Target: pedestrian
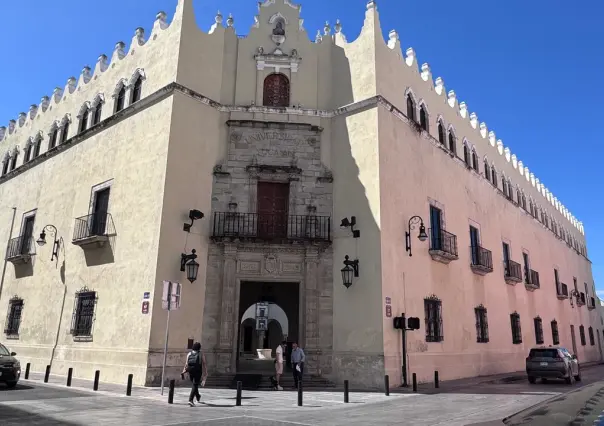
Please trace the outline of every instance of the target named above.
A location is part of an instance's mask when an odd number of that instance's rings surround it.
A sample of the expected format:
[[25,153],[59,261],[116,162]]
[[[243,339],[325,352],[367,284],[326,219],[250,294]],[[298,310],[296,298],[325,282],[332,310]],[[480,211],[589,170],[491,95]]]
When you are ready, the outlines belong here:
[[293,372],[294,380],[294,388],[298,388],[298,384],[302,381],[303,371],[304,371],[305,355],[303,350],[297,346],[299,345],[295,341],[292,345],[292,350],[290,358],[292,363]]
[[280,378],[283,373],[284,352],[286,343],[285,339],[281,344],[277,346],[276,351],[275,367],[276,373],[276,389],[279,390],[284,390],[280,385]]
[[207,372],[207,366],[205,356],[202,352],[200,342],[193,343],[192,351],[187,356],[187,360],[182,373],[188,372],[192,385],[191,392],[189,398],[189,406],[195,407],[194,398],[196,398],[199,404],[201,397],[199,391],[200,386],[205,386],[205,382],[208,375]]

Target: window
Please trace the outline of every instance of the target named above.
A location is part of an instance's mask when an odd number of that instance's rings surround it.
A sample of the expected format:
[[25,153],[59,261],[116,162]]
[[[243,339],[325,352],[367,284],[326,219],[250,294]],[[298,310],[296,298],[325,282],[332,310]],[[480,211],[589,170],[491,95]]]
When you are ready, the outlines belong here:
[[110,192],[110,187],[98,190],[94,194],[94,198],[93,213],[90,224],[91,228],[91,235],[96,236],[101,236],[106,234],[108,212]]
[[477,343],[488,343],[489,341],[488,329],[487,310],[483,305],[479,305],[479,306],[475,308],[476,325],[477,335]]
[[442,214],[442,210],[432,205],[430,207],[430,221],[431,229],[430,227],[431,241],[430,248],[434,250],[442,250],[443,246],[443,237]]
[[487,160],[484,161],[484,166],[485,178],[490,181],[491,180],[490,173],[490,167]]
[[139,75],[136,80],[133,86],[132,91],[131,103],[135,103],[141,99],[142,89],[142,77]]
[[258,182],[257,187],[257,227],[259,236],[266,238],[286,238],[288,231],[288,223],[289,195],[290,187],[288,183],[268,182]]
[[542,323],[542,320],[538,315],[534,320],[535,336],[536,340],[536,344],[542,344],[544,343],[544,339]]
[[527,210],[526,196],[523,193],[522,198],[522,207],[525,209],[523,210]]
[[421,128],[425,131],[428,131],[428,118],[426,110],[424,106],[422,105],[420,108],[420,124]]
[[476,151],[472,150],[472,164],[473,168],[477,173],[479,169],[479,164],[478,157],[476,153]]
[[481,265],[481,252],[479,230],[475,227],[470,225],[469,229],[470,231],[471,255],[471,259],[472,265]]
[[464,143],[463,145],[463,149],[464,161],[468,167],[471,167],[471,162],[469,150],[466,144]]
[[126,91],[126,89],[124,85],[122,85],[117,95],[115,106],[115,111],[116,113],[124,109],[125,105]]
[[41,145],[42,140],[40,136],[38,136],[34,139],[33,148],[33,157],[32,159],[36,158],[40,155]]
[[502,176],[502,190],[506,197],[507,197],[508,194],[507,189],[507,183],[505,177],[506,176]]
[[443,123],[439,119],[438,126],[438,138],[440,143],[444,145],[445,145],[446,141],[446,139],[444,127]]
[[97,300],[96,293],[97,292],[91,291],[85,287],[81,290],[75,293],[75,297],[74,310],[72,318],[71,333],[75,338],[85,338],[92,337],[92,331],[96,301]]
[[29,140],[26,145],[24,152],[24,163],[26,163],[30,161],[30,155],[32,151],[32,144],[31,140]]
[[65,122],[62,128],[61,139],[61,143],[65,143],[67,141],[69,132],[69,122]]
[[285,75],[278,73],[272,74],[266,77],[264,81],[263,104],[264,106],[275,107],[289,107],[290,103],[290,84],[289,80]]
[[581,345],[585,346],[586,344],[585,330],[583,325],[580,325],[579,329],[580,335]]
[[556,290],[556,294],[560,294],[560,284],[558,270],[556,269],[554,269],[554,274]]
[[415,107],[415,103],[410,93],[409,95],[408,93],[406,102],[407,106],[407,116],[410,120],[415,121],[416,121]]
[[558,325],[556,320],[552,320],[551,322],[552,340],[552,341],[554,345],[558,345],[560,343],[559,340],[559,336]]
[[82,108],[82,109],[80,117],[79,134],[85,131],[88,127],[88,118],[90,110],[87,106],[86,106]]
[[449,150],[454,154],[456,154],[456,139],[452,131],[450,129],[449,134]]
[[588,332],[590,343],[590,345],[593,346],[595,345],[594,336],[593,328],[591,326],[588,328]]
[[96,124],[100,123],[102,116],[102,104],[100,101],[96,106],[94,111],[94,115],[92,125],[96,125]]
[[513,344],[518,344],[522,343],[522,337],[521,330],[520,317],[518,313],[514,312],[515,313],[510,314],[511,327],[512,335],[512,340]]
[[528,253],[524,252],[523,253],[524,273],[525,283],[530,284],[530,266],[529,257]]
[[8,170],[10,163],[10,157],[6,156],[3,162],[2,171],[2,175],[5,175],[7,172],[8,174]]
[[53,128],[50,134],[49,145],[49,149],[51,149],[55,147],[57,143],[58,132],[58,128],[54,127],[56,128]]
[[11,337],[18,337],[22,314],[23,306],[24,304],[22,299],[16,296],[9,300],[8,313],[6,321],[5,326],[4,332],[6,336]]
[[497,173],[495,168],[494,165],[491,169],[492,184],[497,188],[498,187],[497,178]]
[[10,171],[14,170],[16,167],[17,162],[19,154],[17,151],[15,151],[11,159],[10,167]]
[[442,302],[434,296],[424,299],[425,314],[426,342],[440,342],[444,340],[442,329]]

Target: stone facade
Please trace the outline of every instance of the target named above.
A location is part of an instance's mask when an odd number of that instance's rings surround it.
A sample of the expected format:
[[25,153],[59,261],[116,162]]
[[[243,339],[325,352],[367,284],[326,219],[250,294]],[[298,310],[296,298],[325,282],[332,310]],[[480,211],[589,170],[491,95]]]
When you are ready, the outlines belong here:
[[[178,380],[189,342],[202,340],[212,374],[240,373],[256,331],[242,323],[244,310],[263,302],[278,304],[289,319],[279,332],[302,345],[307,354],[306,373],[339,383],[348,378],[354,387],[380,388],[387,373],[394,387],[401,383],[402,337],[391,321],[400,314],[421,319],[420,329],[407,334],[408,369],[425,382],[438,370],[442,380],[523,369],[525,357],[540,335],[534,325],[541,321],[544,345],[555,343],[550,324],[558,324],[558,339],[585,361],[601,360],[604,332],[599,311],[590,303],[595,294],[582,224],[451,90],[447,91],[441,78],[433,80],[428,64],[419,67],[415,50],[403,51],[396,30],[384,41],[376,1],[368,1],[359,38],[348,42],[341,23],[326,25],[312,41],[304,28],[299,6],[288,0],[264,0],[247,37],[236,36],[234,18],[216,14],[208,33],[198,29],[191,0],[179,0],[173,20],[159,12],[149,39],[138,28],[129,47],[119,42],[110,58],[102,54],[93,70],[88,68],[0,130],[0,152],[4,161],[0,181],[0,240],[8,242],[6,275],[0,285],[0,322],[12,349],[37,372],[51,364],[54,373],[65,374],[71,366],[76,377],[91,378],[98,368],[103,380],[122,383],[133,372],[136,384],[157,385],[161,377],[166,319],[161,300],[164,279],[183,283],[182,307],[171,315],[166,374]],[[108,188],[111,194],[101,215],[110,214],[112,230],[85,234],[86,247],[78,233],[97,217],[97,191]],[[92,326],[83,340],[72,333],[82,311],[78,301],[82,290],[94,290]],[[180,268],[181,255],[197,250],[198,279],[189,284]],[[478,308],[488,310],[489,339],[480,338],[475,315]],[[420,243],[408,220],[420,215],[431,238]],[[359,267],[348,286],[342,286],[344,259]],[[43,228],[48,230],[46,247],[24,246],[19,241],[36,239]],[[200,210],[206,216],[183,233],[191,209]],[[511,314],[518,314],[522,326],[512,341]],[[58,261],[52,255],[52,229],[57,229]],[[354,218],[357,235],[339,223]],[[438,321],[432,321],[428,306],[438,306]],[[413,256],[406,250],[405,233],[410,232]],[[447,235],[448,246],[435,242],[434,235]],[[476,247],[489,254],[477,264]]]

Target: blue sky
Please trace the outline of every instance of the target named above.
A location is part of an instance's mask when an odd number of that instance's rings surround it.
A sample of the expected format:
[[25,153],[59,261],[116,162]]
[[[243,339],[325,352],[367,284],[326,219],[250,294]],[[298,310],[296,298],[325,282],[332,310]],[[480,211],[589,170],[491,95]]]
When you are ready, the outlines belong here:
[[[377,0],[384,32],[395,29],[399,32],[403,49],[414,46],[420,63],[429,62],[434,76],[443,76],[447,89],[454,89],[460,101],[464,101],[545,184],[585,226],[589,256],[592,261],[596,285],[604,292],[604,231],[599,222],[604,202],[599,180],[604,149],[602,130],[604,87],[602,83],[604,26],[600,22],[604,12],[604,1],[590,0],[575,3],[561,0],[451,1]],[[0,28],[0,49],[3,53],[0,69],[0,83],[2,98],[0,105],[0,125],[5,125],[58,86],[64,87],[69,75],[78,77],[84,65],[93,66],[101,52],[110,56],[116,42],[122,40],[129,44],[136,27],[143,26],[149,34],[156,12],[163,10],[172,15],[177,0],[113,0],[93,1],[71,0],[2,2],[4,22]],[[337,18],[341,19],[344,32],[350,41],[358,35],[364,18],[366,0],[304,0],[302,13],[310,37],[328,21],[333,24]],[[207,31],[218,8],[226,16],[232,11],[238,34],[247,34],[257,10],[256,0],[194,0],[198,24]]]

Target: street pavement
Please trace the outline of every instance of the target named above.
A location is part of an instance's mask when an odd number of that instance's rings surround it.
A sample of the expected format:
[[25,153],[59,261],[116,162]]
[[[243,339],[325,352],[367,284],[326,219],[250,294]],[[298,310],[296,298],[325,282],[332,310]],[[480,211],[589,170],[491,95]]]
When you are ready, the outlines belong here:
[[[168,388],[161,396],[158,388],[134,388],[131,397],[125,396],[125,385],[101,383],[98,392],[92,391],[92,381],[74,379],[72,388],[65,387],[65,378],[52,376],[48,384],[42,383],[42,375],[33,373],[28,381],[23,380],[16,389],[10,390],[0,384],[0,425],[8,425],[155,425],[202,425],[211,426],[234,425],[265,425],[269,426],[306,425],[411,425],[415,426],[502,425],[503,417],[510,416],[506,424],[526,424],[525,419],[540,417],[528,408],[537,404],[553,404],[546,401],[553,399],[570,398],[562,393],[574,390],[574,401],[595,393],[601,389],[604,396],[604,383],[596,383],[604,374],[604,365],[583,370],[584,381],[571,386],[560,383],[551,383],[530,385],[526,380],[507,382],[500,378],[469,381],[464,386],[462,381],[441,384],[440,393],[425,392],[421,394],[392,392],[389,397],[382,393],[356,392],[350,394],[350,403],[344,404],[342,392],[305,392],[302,408],[297,405],[297,393],[293,391],[244,391],[241,407],[235,407],[235,390],[202,389],[202,404],[195,407],[187,406],[189,389],[176,388],[173,405],[167,403]],[[604,402],[601,410],[591,409],[595,419],[604,409]],[[545,422],[547,416],[540,415]]]

